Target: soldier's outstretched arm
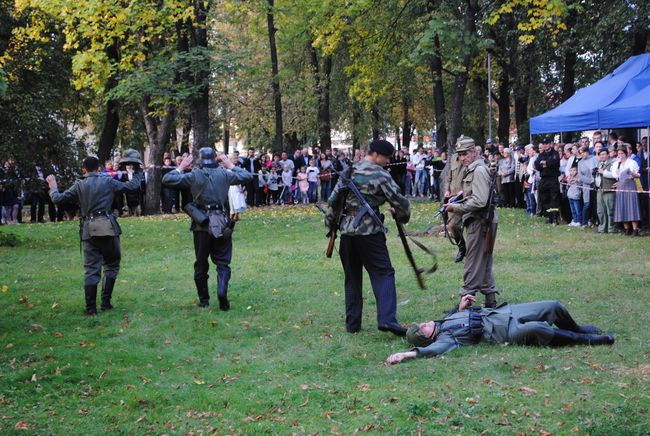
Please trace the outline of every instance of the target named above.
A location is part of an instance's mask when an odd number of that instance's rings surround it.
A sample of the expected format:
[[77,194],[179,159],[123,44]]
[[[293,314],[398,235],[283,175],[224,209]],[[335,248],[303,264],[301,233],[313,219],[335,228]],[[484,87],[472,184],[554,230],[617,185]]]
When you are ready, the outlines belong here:
[[400,189],[396,182],[389,176],[388,176],[380,180],[380,186],[388,202],[395,211],[395,215],[396,219],[403,223],[407,223],[410,218],[411,206],[409,200],[400,193]]
[[253,179],[253,174],[247,171],[240,167],[235,166],[230,160],[227,155],[223,153],[219,153],[216,160],[220,161],[224,168],[225,168],[231,171],[227,172],[229,185],[234,185],[245,184],[249,182]]
[[58,191],[58,187],[54,175],[49,175],[46,180],[47,180],[50,189],[49,194],[52,200],[56,205],[63,202],[78,203],[79,199],[79,182],[74,183],[72,187],[62,193]]

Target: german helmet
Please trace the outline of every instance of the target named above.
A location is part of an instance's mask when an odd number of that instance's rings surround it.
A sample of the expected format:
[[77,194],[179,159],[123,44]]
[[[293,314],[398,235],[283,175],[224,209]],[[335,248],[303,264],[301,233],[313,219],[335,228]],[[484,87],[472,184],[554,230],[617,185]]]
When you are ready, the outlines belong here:
[[141,155],[140,154],[137,150],[133,149],[127,149],[124,153],[123,157],[120,159],[120,163],[123,164],[137,164],[142,165]]

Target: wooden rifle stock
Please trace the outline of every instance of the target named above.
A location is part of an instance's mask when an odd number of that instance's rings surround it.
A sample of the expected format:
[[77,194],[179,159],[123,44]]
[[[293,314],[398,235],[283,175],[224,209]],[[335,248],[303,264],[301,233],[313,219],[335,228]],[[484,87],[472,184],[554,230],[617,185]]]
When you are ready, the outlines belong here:
[[337,237],[337,232],[335,229],[331,229],[328,235],[329,235],[329,240],[328,245],[326,251],[326,257],[331,259],[335,245],[335,241]]

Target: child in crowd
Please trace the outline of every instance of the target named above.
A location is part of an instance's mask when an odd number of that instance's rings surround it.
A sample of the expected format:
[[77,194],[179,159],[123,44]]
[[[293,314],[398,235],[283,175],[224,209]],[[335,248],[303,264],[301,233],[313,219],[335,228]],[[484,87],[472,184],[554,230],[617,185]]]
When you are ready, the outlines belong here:
[[258,172],[258,181],[259,181],[257,194],[258,193],[257,205],[259,206],[268,204],[268,182],[269,176],[267,167],[264,164]]
[[308,167],[306,171],[308,178],[308,199],[311,204],[317,201],[317,192],[319,177],[320,170],[316,165],[315,159],[311,159]]
[[298,174],[298,184],[300,191],[301,196],[301,200],[303,204],[308,204],[308,196],[309,184],[307,171],[307,167],[303,166]]
[[271,204],[276,204],[278,201],[278,177],[277,173],[276,168],[272,166],[269,173],[268,178],[268,186],[270,201]]
[[582,185],[578,173],[577,167],[572,167],[569,171],[569,175],[567,181],[568,185],[567,194],[571,210],[572,217],[572,221],[568,226],[576,227],[580,227],[582,211],[581,205],[582,191]]
[[282,183],[283,187],[281,195],[281,202],[291,204],[292,202],[292,189],[295,189],[295,186],[293,186],[293,173],[290,165],[285,165],[281,175]]

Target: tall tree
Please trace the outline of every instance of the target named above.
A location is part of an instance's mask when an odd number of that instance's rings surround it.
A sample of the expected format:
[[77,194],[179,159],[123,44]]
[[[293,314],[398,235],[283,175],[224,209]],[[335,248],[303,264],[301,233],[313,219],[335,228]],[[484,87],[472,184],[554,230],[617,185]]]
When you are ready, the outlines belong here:
[[268,4],[267,13],[267,22],[269,45],[269,51],[271,60],[272,82],[273,96],[275,115],[275,139],[274,143],[276,151],[284,149],[283,144],[283,130],[282,107],[282,99],[280,87],[280,82],[277,50],[276,43],[276,35],[277,29],[274,22],[274,0],[267,0]]

